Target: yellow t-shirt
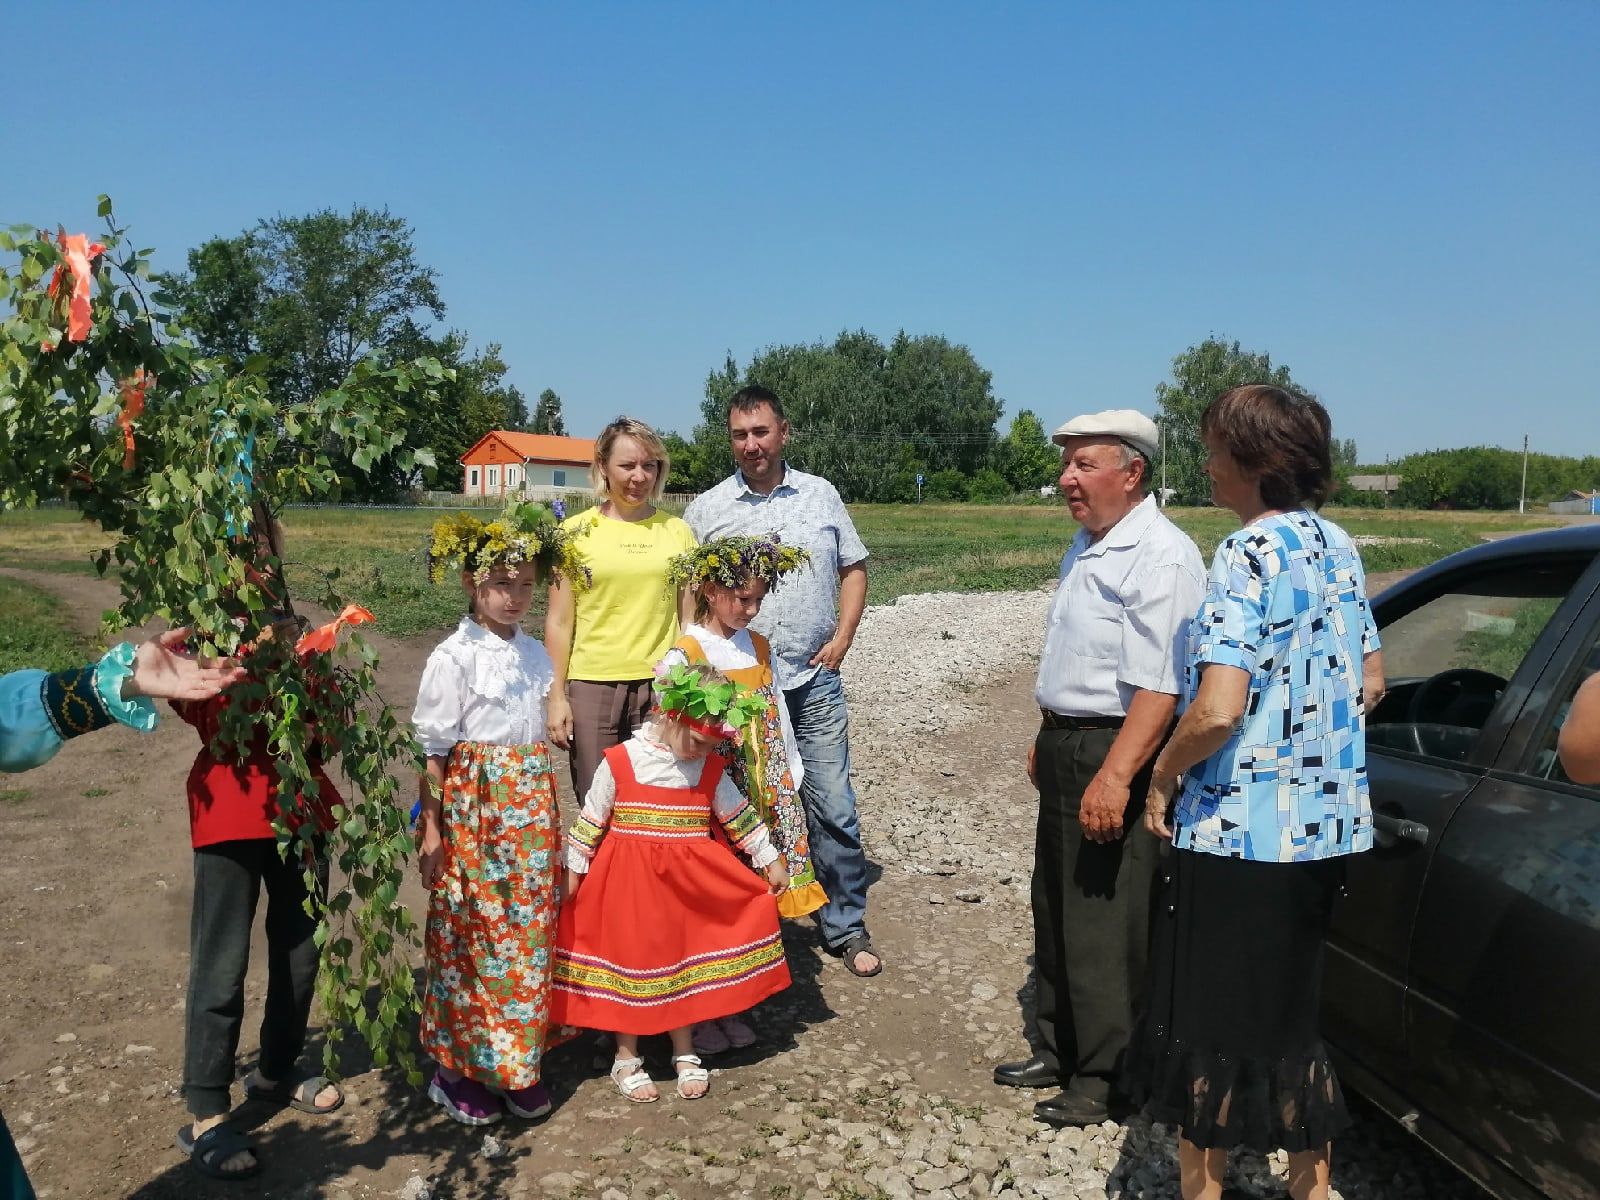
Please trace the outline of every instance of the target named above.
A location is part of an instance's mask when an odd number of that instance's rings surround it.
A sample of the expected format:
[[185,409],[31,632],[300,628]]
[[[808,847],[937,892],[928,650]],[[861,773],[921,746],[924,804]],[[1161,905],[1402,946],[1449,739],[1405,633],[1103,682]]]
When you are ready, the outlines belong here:
[[683,519],[658,511],[643,521],[631,522],[605,517],[597,506],[568,518],[563,525],[578,535],[576,543],[593,575],[593,587],[575,593],[574,643],[568,669],[569,679],[606,682],[646,679],[679,635],[677,591],[666,575],[671,558],[696,546],[695,536]]

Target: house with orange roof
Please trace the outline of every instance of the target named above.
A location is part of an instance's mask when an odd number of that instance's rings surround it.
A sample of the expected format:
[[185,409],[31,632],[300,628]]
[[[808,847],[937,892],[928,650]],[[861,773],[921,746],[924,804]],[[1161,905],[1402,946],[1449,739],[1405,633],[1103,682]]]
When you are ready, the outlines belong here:
[[563,491],[591,492],[590,468],[594,449],[594,440],[493,429],[462,455],[464,497],[491,497],[518,494],[544,496]]

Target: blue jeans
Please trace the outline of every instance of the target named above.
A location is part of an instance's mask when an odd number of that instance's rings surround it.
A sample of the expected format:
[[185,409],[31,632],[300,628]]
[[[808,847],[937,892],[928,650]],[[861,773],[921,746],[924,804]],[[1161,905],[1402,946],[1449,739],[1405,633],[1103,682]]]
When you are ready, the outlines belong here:
[[855,794],[849,779],[848,712],[839,673],[822,667],[809,681],[784,693],[804,769],[800,795],[808,820],[811,860],[829,902],[815,914],[825,946],[837,952],[854,936],[865,934],[867,864],[860,836]]

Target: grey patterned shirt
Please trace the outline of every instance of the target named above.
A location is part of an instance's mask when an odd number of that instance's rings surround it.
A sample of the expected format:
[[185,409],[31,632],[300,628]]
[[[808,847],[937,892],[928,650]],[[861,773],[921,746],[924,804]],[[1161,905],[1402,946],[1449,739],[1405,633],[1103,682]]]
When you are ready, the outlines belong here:
[[750,490],[741,470],[691,501],[683,516],[701,542],[722,536],[778,534],[785,543],[808,549],[812,557],[807,566],[786,577],[767,598],[751,628],[767,637],[773,646],[780,687],[795,688],[810,680],[818,669],[808,661],[836,632],[838,617],[839,570],[864,561],[869,556],[836,489],[827,480],[786,466],[782,482],[768,495]]

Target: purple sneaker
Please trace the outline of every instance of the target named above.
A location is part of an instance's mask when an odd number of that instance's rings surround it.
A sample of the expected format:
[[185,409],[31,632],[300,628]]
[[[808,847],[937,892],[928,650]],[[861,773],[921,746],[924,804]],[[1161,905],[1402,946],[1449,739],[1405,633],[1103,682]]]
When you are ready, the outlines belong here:
[[503,1111],[498,1097],[484,1085],[464,1076],[451,1082],[437,1071],[428,1088],[428,1096],[456,1121],[469,1126],[481,1126],[495,1123],[502,1119]]
[[553,1105],[550,1095],[542,1083],[536,1083],[527,1087],[503,1092],[502,1096],[506,1109],[514,1116],[528,1120],[536,1120],[546,1116],[552,1111]]

